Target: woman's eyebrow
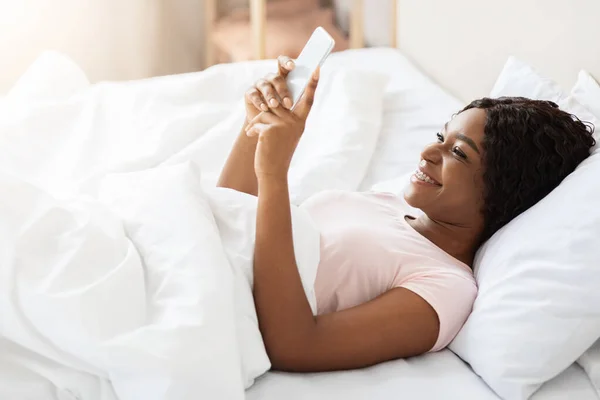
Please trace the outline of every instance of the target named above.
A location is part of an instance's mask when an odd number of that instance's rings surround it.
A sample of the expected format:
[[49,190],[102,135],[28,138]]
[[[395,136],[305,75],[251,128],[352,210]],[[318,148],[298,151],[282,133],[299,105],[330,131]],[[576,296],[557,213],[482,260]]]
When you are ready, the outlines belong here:
[[[466,143],[478,154],[480,154],[480,152],[477,146],[473,140],[465,135],[458,132],[457,136],[457,140],[460,140]],[[444,131],[447,132],[449,122],[444,123]]]
[[457,140],[460,140],[466,143],[477,153],[480,154],[479,150],[477,146],[474,141],[470,138],[464,135],[459,133],[458,135],[457,133]]

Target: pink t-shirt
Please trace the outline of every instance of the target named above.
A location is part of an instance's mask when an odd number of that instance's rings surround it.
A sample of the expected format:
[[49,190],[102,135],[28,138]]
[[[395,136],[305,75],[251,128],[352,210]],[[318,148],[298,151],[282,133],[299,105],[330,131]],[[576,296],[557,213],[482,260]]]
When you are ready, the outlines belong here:
[[477,287],[470,267],[445,252],[412,228],[405,219],[405,215],[410,215],[410,208],[403,198],[388,193],[325,191],[310,198],[301,205],[311,216],[321,233],[321,258],[316,277],[315,288],[318,314],[340,311],[369,301],[395,287],[403,287],[419,295],[435,309],[439,319],[440,329],[437,341],[431,351],[441,350],[455,337],[471,311],[477,292]]

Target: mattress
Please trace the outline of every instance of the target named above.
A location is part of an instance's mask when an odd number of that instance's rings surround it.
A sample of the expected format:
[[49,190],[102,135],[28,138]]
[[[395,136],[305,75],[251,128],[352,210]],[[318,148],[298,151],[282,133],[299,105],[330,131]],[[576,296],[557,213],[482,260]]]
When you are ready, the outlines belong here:
[[[258,380],[254,386],[247,391],[247,400],[296,399],[338,399],[342,400],[365,399],[470,399],[479,400],[498,399],[494,392],[457,356],[448,349],[440,352],[402,360],[396,360],[360,370],[307,374],[269,372]],[[385,97],[382,131],[370,166],[360,186],[361,190],[368,190],[375,184],[393,180],[415,169],[423,146],[435,140],[435,134],[452,115],[461,109],[464,105],[433,82],[397,50],[388,48],[352,50],[333,54],[327,61],[326,68],[351,65],[356,68],[376,71],[388,74],[390,78]],[[586,374],[576,363],[547,383],[533,396],[532,400],[556,400],[560,399],[599,400],[598,396]]]

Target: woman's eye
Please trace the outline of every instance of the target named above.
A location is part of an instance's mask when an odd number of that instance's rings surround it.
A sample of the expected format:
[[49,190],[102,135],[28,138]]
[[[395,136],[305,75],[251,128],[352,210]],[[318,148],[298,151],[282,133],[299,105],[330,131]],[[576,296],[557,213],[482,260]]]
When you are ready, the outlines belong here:
[[438,132],[436,135],[438,142],[443,143],[444,139],[443,135],[442,134]]
[[465,159],[467,158],[465,153],[457,146],[454,146],[452,150],[457,156],[462,158]]

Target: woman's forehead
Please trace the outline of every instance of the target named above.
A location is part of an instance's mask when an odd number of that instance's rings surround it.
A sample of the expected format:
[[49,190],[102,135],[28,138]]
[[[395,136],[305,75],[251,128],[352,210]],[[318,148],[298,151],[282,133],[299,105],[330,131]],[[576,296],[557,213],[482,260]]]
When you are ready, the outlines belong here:
[[461,134],[469,137],[474,140],[481,141],[483,137],[486,121],[486,114],[485,110],[477,108],[472,108],[456,115],[449,121],[445,124],[445,130],[447,134]]

